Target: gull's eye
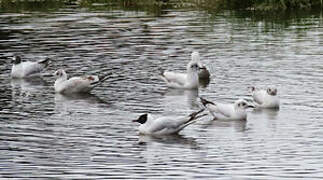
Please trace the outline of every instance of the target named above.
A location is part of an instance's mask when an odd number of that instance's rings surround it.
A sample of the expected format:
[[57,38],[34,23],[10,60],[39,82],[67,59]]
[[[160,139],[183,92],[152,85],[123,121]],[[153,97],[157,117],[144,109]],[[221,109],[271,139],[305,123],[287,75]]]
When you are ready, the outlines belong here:
[[246,106],[246,103],[244,102],[241,103],[242,106]]
[[198,67],[197,64],[193,64],[192,66],[191,64],[191,68],[195,68]]

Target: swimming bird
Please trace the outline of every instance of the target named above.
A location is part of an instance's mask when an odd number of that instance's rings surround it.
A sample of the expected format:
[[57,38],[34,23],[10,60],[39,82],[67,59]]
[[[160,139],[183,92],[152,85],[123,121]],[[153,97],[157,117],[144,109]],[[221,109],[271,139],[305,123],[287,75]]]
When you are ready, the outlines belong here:
[[191,58],[191,62],[196,62],[198,65],[200,69],[199,68],[199,72],[198,75],[200,80],[208,80],[210,78],[210,74],[208,70],[205,65],[204,66],[200,60],[200,57],[199,52],[195,51],[193,53],[192,51]]
[[247,108],[251,108],[255,107],[251,105],[245,100],[241,99],[236,100],[233,104],[215,103],[202,98],[200,98],[201,101],[204,107],[208,109],[208,110],[214,118],[214,119],[229,120],[246,120],[247,118],[247,114],[246,110]]
[[198,89],[199,84],[199,80],[198,73],[199,67],[197,63],[195,62],[190,62],[187,66],[187,73],[181,73],[166,71],[162,71],[161,74],[162,79],[166,82],[168,87],[174,88],[185,89]]
[[48,58],[35,62],[28,61],[22,62],[21,57],[19,56],[14,56],[12,59],[12,63],[13,63],[11,71],[11,77],[14,78],[24,78],[31,77],[38,74],[48,66],[50,62],[50,59]]
[[141,124],[138,129],[141,134],[152,135],[165,135],[176,134],[187,126],[195,122],[199,118],[207,114],[199,114],[205,110],[203,108],[202,110],[195,112],[191,113],[189,116],[169,117],[165,117],[155,118],[150,114],[145,114],[141,115],[138,119],[134,120],[133,121],[133,122],[137,122]]
[[277,89],[272,87],[267,88],[266,90],[264,89],[258,89],[258,91],[255,87],[251,87],[251,91],[254,102],[255,100],[256,106],[256,107],[263,108],[269,108],[278,109],[279,107],[280,101],[278,96],[277,95]]
[[57,78],[54,85],[55,91],[57,93],[65,94],[80,93],[88,93],[94,88],[99,85],[103,82],[108,79],[107,75],[101,77],[94,75],[88,75],[80,77],[73,77],[69,79],[68,78],[66,73],[63,69],[59,69],[53,74]]

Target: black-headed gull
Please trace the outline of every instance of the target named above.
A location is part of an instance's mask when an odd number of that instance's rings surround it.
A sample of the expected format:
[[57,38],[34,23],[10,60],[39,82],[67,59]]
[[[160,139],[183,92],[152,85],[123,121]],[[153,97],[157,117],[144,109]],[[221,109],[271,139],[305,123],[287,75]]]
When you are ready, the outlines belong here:
[[197,63],[195,62],[190,62],[187,66],[187,73],[181,73],[165,71],[161,72],[161,76],[163,80],[167,83],[167,86],[172,88],[187,89],[198,89],[199,83],[199,79],[198,75],[199,67]]
[[191,62],[196,62],[198,65],[200,69],[199,70],[199,74],[198,72],[199,79],[208,79],[210,78],[210,74],[208,70],[205,65],[202,64],[200,60],[200,57],[199,52],[195,51],[193,53],[192,51],[191,58]]
[[193,123],[199,118],[205,115],[206,114],[199,114],[205,110],[203,108],[202,110],[192,113],[188,116],[172,117],[165,117],[155,118],[150,114],[145,114],[141,115],[138,119],[134,120],[133,121],[133,122],[137,122],[141,124],[138,129],[141,134],[152,135],[166,135],[175,134],[177,133],[187,126]]
[[247,118],[247,114],[246,110],[247,108],[251,108],[255,107],[251,105],[245,100],[241,99],[239,99],[232,104],[217,103],[211,102],[202,98],[200,98],[201,101],[204,107],[208,109],[211,114],[214,118],[214,119],[231,120],[246,120]]
[[277,95],[277,89],[275,88],[270,87],[265,90],[263,89],[258,89],[258,91],[255,87],[251,87],[251,91],[254,102],[255,100],[256,106],[256,107],[265,108],[274,108],[278,109],[279,107],[280,101],[278,96]]
[[33,76],[38,74],[43,70],[49,65],[50,59],[48,58],[35,62],[28,61],[22,62],[20,56],[14,56],[12,59],[12,63],[13,63],[11,71],[11,77],[14,78],[25,78]]
[[69,79],[68,78],[66,72],[62,69],[58,69],[54,74],[57,78],[54,85],[55,91],[55,92],[63,94],[83,93],[87,93],[91,91],[92,89],[108,79],[109,78],[105,76],[101,77],[93,75],[89,75],[80,77],[73,77]]

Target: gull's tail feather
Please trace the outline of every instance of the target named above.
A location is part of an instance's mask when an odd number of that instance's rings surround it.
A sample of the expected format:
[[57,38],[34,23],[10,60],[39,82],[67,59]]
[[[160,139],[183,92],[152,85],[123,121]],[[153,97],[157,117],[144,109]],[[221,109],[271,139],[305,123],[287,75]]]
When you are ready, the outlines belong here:
[[253,92],[257,89],[255,88],[257,87],[251,86],[247,88],[252,92]]
[[101,75],[97,78],[99,78],[99,80],[92,83],[91,82],[92,88],[92,89],[98,86],[104,82],[108,79],[111,77],[109,76],[113,73],[109,72],[111,73],[107,73],[103,75]]
[[214,103],[205,99],[201,97],[200,98],[201,102],[203,105],[204,106],[208,105],[206,104],[211,104],[216,105]]
[[189,125],[195,123],[197,119],[198,119],[208,114],[204,114],[200,115],[200,113],[204,111],[206,109],[202,109],[196,112],[191,113],[188,117],[189,117],[189,118],[184,124],[180,126],[176,132],[179,132],[180,131]]
[[161,68],[157,69],[159,70],[159,74],[160,76],[165,77],[164,73],[165,71],[165,70]]
[[50,62],[50,58],[47,57],[47,58],[38,62],[40,64],[44,65],[44,69],[45,68],[49,65],[51,61]]
[[189,116],[190,118],[188,122],[198,118],[201,116],[198,116],[199,114],[205,110],[206,109],[202,109],[196,112],[191,113]]
[[166,78],[165,74],[165,70],[161,68],[159,68],[159,74],[161,77],[161,79],[167,83],[170,83],[168,79]]

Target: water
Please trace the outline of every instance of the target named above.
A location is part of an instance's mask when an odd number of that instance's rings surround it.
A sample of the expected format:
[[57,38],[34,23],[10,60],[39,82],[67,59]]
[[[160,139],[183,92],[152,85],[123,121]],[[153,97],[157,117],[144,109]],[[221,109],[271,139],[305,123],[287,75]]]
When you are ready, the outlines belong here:
[[[0,97],[1,106],[0,137],[0,177],[5,178],[30,179],[34,178],[77,179],[165,178],[270,179],[298,178],[307,179],[323,179],[323,141],[322,82],[323,78],[322,51],[322,18],[316,14],[295,18],[261,20],[230,12],[223,12],[216,15],[201,11],[164,9],[159,17],[141,11],[105,10],[91,10],[69,7],[52,12],[14,13],[0,13],[0,70],[1,90]],[[277,86],[281,100],[281,107],[280,111],[266,110],[249,110],[247,121],[212,121],[211,116],[206,116],[197,123],[184,129],[178,136],[158,137],[140,136],[131,120],[146,112],[158,115],[185,115],[200,109],[195,97],[200,96],[213,101],[232,102],[239,97],[250,98],[247,87],[252,86],[266,87],[270,85]],[[159,68],[180,71],[184,71],[192,50],[199,50],[202,60],[210,70],[212,75],[210,83],[196,91],[169,90],[158,76]],[[63,96],[54,93],[53,87],[54,79],[51,75],[57,68],[63,68],[71,75],[112,72],[113,74],[107,82],[93,91],[91,95],[73,96]],[[54,62],[42,78],[24,81],[11,80],[9,75],[11,66],[7,58],[16,54],[21,55],[23,59],[36,60],[49,56]]]

